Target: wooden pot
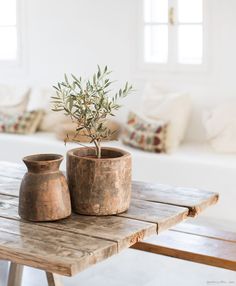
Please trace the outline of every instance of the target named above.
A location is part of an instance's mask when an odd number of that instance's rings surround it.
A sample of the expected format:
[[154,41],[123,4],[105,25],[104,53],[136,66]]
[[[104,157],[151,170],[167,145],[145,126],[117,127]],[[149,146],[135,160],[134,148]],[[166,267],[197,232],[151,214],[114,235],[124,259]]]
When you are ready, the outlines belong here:
[[59,171],[59,167],[63,159],[63,156],[55,154],[41,154],[24,157],[23,160],[29,170],[24,176],[21,183],[19,201],[19,215],[24,219],[32,221],[54,221],[68,217],[71,213],[71,206],[69,190],[66,179],[62,172]]
[[111,215],[124,212],[129,208],[131,193],[131,156],[128,152],[115,148],[102,148],[102,159],[95,158],[95,148],[82,147],[84,148],[78,148],[68,151],[67,156],[67,174],[73,209],[76,213],[90,215]]

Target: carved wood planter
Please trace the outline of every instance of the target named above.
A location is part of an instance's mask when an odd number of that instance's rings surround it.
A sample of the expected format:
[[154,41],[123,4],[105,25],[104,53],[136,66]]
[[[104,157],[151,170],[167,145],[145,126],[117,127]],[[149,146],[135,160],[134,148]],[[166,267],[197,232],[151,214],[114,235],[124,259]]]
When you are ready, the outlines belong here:
[[68,151],[67,156],[67,170],[68,182],[71,195],[72,205],[73,210],[79,214],[94,215],[110,215],[124,212],[129,208],[131,193],[131,156],[128,152],[115,148],[102,148],[102,159],[97,159],[95,155],[95,149],[84,147],[82,148],[78,148]]
[[29,170],[23,177],[20,189],[19,204],[19,215],[23,218],[32,221],[53,221],[68,217],[71,213],[71,206],[70,195],[66,179],[62,172],[59,171],[59,167],[63,159],[63,156],[55,154],[41,154],[24,157],[23,160]]

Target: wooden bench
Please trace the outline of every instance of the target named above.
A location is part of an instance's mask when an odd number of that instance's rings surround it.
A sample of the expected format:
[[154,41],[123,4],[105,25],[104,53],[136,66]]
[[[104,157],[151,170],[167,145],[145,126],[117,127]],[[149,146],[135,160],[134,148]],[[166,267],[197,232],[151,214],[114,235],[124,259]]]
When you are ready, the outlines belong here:
[[183,223],[158,236],[152,237],[152,238],[142,242],[137,242],[132,248],[144,251],[163,255],[199,263],[231,270],[236,271],[236,233],[223,231],[208,227],[195,225],[188,223]]

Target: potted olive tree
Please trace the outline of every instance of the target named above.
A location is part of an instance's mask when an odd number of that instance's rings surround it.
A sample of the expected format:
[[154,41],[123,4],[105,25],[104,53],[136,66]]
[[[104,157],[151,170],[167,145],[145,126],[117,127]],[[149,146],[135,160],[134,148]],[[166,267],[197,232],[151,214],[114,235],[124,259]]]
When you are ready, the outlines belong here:
[[[66,75],[64,81],[54,86],[57,95],[53,97],[53,110],[64,112],[66,116],[70,117],[72,121],[77,123],[76,133],[78,133],[83,130],[85,135],[90,138],[90,142],[94,143],[94,147],[82,147],[70,150],[67,154],[67,176],[71,197],[73,210],[79,214],[94,215],[109,215],[123,212],[127,210],[129,206],[131,194],[131,155],[122,149],[101,147],[101,141],[111,136],[111,130],[106,126],[106,121],[109,116],[114,116],[114,111],[118,110],[121,106],[118,104],[118,100],[128,95],[132,90],[132,86],[126,83],[124,87],[112,95],[111,88],[112,82],[109,78],[110,71],[106,67],[102,69],[98,66],[97,72],[93,75],[92,79],[84,80],[71,75],[70,81]],[[75,136],[74,141],[77,141]]]

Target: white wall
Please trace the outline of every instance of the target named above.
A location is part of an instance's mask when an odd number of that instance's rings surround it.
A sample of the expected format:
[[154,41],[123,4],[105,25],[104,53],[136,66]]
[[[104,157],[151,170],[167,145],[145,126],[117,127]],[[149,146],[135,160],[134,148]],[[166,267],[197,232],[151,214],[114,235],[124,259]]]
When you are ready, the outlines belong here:
[[[113,77],[121,82],[128,80],[133,82],[137,90],[136,94],[127,99],[127,105],[137,106],[145,82],[150,79],[154,80],[171,89],[189,91],[193,96],[195,101],[207,106],[209,101],[223,100],[228,97],[236,95],[235,72],[236,62],[236,19],[235,15],[236,7],[236,0],[207,0],[208,35],[207,39],[208,55],[208,66],[206,72],[172,73],[145,73],[141,70],[136,69],[138,45],[138,11],[137,7],[141,0],[18,0],[23,2],[23,25],[22,29],[24,54],[23,63],[23,73],[5,72],[0,66],[0,82],[25,83],[37,86],[49,86],[62,79],[63,73],[88,74],[94,71],[97,63],[103,65],[108,64],[115,72]],[[202,132],[199,120],[193,117],[193,123],[198,131],[196,135]],[[121,117],[127,108],[121,113]]]
[[[62,78],[64,73],[87,74],[93,72],[97,64],[103,65],[107,64],[116,71],[116,77],[123,79],[129,78],[131,68],[130,61],[132,57],[132,41],[135,27],[133,22],[135,17],[132,10],[136,1],[116,0],[117,1],[104,0],[20,0],[23,5],[23,30],[22,32],[25,37],[23,44],[27,52],[24,62],[25,73],[18,79],[34,85],[45,85],[54,83]],[[12,79],[3,75],[1,81]]]

